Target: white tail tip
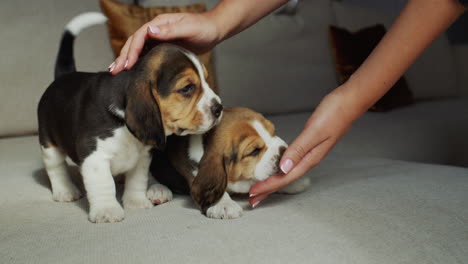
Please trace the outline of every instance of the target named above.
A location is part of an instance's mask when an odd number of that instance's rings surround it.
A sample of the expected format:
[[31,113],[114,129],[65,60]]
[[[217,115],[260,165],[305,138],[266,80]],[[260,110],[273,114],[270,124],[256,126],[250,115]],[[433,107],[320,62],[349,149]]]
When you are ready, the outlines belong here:
[[84,29],[90,26],[98,24],[102,24],[106,22],[108,20],[107,19],[102,13],[98,12],[86,12],[74,17],[66,26],[66,30],[70,31],[74,36],[76,36]]

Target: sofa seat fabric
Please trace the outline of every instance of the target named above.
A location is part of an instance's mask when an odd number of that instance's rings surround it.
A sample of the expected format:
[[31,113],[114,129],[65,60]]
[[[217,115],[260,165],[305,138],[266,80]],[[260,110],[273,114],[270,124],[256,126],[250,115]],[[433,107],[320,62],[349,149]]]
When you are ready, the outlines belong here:
[[460,167],[421,164],[384,159],[331,155],[308,175],[312,180],[312,185],[306,192],[296,195],[272,195],[255,209],[249,210],[246,197],[235,197],[245,207],[244,216],[235,220],[212,220],[201,215],[188,196],[175,196],[173,201],[151,209],[126,211],[126,218],[122,223],[106,224],[92,224],[87,219],[88,204],[85,198],[73,203],[59,203],[52,201],[49,183],[43,168],[36,136],[0,140],[0,257],[0,263],[197,263],[202,261],[206,263],[360,263],[462,263],[468,259],[468,241],[466,235],[468,231],[468,170]]
[[[355,122],[353,126],[334,148],[332,152],[349,156],[359,156],[376,157],[429,163],[444,164],[468,167],[468,99],[448,99],[433,101],[419,102],[409,106],[396,109],[383,113],[368,112]],[[285,138],[286,142],[291,142],[300,133],[311,112],[284,115],[273,115],[268,117],[275,123],[279,135]]]

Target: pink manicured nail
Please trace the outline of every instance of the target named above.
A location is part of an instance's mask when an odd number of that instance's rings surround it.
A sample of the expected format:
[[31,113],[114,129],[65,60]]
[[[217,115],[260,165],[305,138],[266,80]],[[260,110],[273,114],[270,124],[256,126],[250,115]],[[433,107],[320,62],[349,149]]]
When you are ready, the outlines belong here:
[[152,26],[150,24],[149,29],[151,32],[151,33],[156,34],[157,34],[161,31],[160,30],[158,27]]
[[115,64],[115,62],[112,62],[108,67],[108,69],[112,68]]
[[127,67],[129,62],[128,61],[127,59],[124,66],[124,69]]
[[253,197],[258,195],[257,194],[249,194],[249,197]]
[[115,66],[116,65],[112,65],[109,70],[109,72],[112,72],[114,70]]
[[293,164],[292,160],[288,159],[280,166],[281,171],[286,174],[293,168]]
[[259,201],[255,202],[253,205],[252,203],[252,208],[256,208],[261,201]]

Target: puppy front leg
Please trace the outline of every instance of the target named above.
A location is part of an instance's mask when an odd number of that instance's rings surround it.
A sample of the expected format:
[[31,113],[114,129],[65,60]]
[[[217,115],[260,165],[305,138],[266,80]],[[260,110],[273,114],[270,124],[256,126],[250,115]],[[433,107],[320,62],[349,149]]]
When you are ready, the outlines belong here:
[[116,199],[116,190],[114,180],[111,173],[109,160],[91,155],[82,163],[81,171],[85,188],[87,192],[87,197],[90,205],[89,220],[96,223],[113,222],[118,222],[124,220],[124,213],[123,209]]
[[145,151],[141,156],[137,164],[133,169],[126,173],[126,179],[124,193],[122,198],[123,204],[125,208],[153,208],[153,203],[146,197],[146,193],[148,188],[148,178],[149,168],[151,161],[151,155]]
[[216,204],[212,206],[207,209],[206,214],[209,218],[222,219],[233,219],[241,217],[242,215],[243,210],[241,206],[239,206],[236,202],[231,199],[230,195],[226,192],[225,192],[222,197]]

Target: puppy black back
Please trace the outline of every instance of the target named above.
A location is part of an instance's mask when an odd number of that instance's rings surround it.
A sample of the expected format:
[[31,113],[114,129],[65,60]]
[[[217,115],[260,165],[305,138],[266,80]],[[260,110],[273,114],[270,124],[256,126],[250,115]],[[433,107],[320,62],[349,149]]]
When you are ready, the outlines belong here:
[[[49,145],[59,146],[75,163],[80,164],[83,158],[96,149],[96,137],[103,139],[112,136],[113,129],[125,125],[125,119],[112,114],[107,107],[111,104],[120,109],[125,107],[124,97],[122,97],[129,84],[129,72],[113,76],[106,72],[98,73],[91,73],[76,72],[63,75],[53,82],[47,89],[41,98],[38,107],[39,135],[40,144],[45,147]],[[107,85],[99,85],[104,82]]]

